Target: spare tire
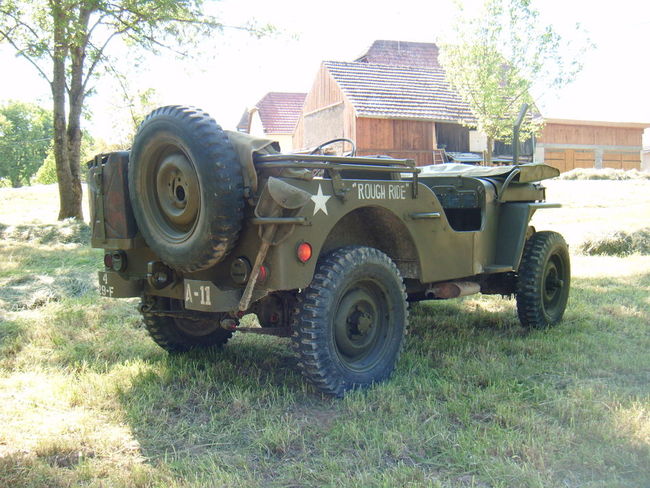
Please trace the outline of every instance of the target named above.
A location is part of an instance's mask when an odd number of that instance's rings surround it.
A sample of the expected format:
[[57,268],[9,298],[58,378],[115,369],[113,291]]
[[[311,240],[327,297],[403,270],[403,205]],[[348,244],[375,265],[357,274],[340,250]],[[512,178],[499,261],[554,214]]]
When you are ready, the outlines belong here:
[[243,185],[240,164],[227,136],[218,124],[206,113],[197,108],[181,106],[166,106],[155,110],[148,115],[138,129],[131,151],[128,170],[129,189],[133,210],[139,228],[148,246],[168,265],[180,271],[190,272],[208,268],[222,260],[236,243],[243,216]]

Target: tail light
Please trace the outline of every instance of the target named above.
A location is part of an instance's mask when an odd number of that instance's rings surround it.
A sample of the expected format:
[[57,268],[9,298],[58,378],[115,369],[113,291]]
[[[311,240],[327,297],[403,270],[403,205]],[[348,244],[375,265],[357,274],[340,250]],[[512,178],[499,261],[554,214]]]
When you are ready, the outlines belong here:
[[127,262],[126,253],[123,251],[111,251],[105,253],[104,258],[104,264],[107,269],[109,269],[120,272],[125,270],[127,266]]

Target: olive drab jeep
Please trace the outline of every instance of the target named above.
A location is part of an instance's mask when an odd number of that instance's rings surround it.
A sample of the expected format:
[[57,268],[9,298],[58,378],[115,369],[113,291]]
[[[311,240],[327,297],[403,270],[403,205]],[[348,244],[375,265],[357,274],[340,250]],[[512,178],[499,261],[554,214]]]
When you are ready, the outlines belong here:
[[[140,126],[130,151],[99,155],[88,164],[93,247],[104,248],[104,270],[99,272],[99,293],[110,298],[139,297],[144,324],[155,342],[170,353],[224,345],[235,332],[249,332],[290,337],[303,374],[320,391],[340,397],[349,389],[366,387],[389,377],[399,357],[408,323],[408,302],[454,298],[476,293],[514,295],[522,326],[541,329],[560,322],[567,304],[570,282],[569,253],[564,239],[556,232],[539,232],[528,224],[535,211],[560,205],[545,202],[545,189],[537,182],[559,175],[556,169],[540,164],[487,167],[447,164],[417,168],[412,160],[319,154],[280,154],[274,142],[225,131],[205,112],[191,107],[169,106],[154,110]],[[259,326],[241,326],[240,319],[251,312],[257,315]]]

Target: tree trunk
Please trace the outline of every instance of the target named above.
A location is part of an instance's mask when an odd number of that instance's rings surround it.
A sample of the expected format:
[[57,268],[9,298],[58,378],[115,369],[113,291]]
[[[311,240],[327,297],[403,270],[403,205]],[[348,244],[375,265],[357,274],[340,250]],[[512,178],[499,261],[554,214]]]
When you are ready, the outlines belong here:
[[[83,219],[82,210],[82,189],[80,168],[81,136],[80,120],[84,101],[83,74],[83,69],[85,58],[85,42],[81,42],[81,45],[73,46],[70,51],[71,63],[71,70],[69,94],[69,111],[67,133],[67,138],[69,165],[71,174],[72,194],[74,209],[79,215],[74,218]],[[81,9],[78,26],[85,37],[89,11]]]
[[60,207],[58,219],[74,218],[81,219],[81,207],[77,203],[77,199],[74,195],[74,181],[69,162],[69,154],[67,136],[67,126],[65,116],[65,64],[64,59],[54,59],[54,74],[52,84],[54,131],[54,152],[59,193],[59,199]]
[[53,101],[54,139],[54,152],[59,193],[60,208],[58,217],[59,221],[68,218],[83,219],[82,208],[82,191],[79,170],[79,144],[74,141],[80,139],[78,117],[76,125],[71,128],[66,122],[66,60],[69,53],[65,38],[66,32],[66,17],[69,13],[64,11],[59,2],[54,2],[53,7],[54,37],[53,76],[51,85]]
[[483,163],[487,166],[491,166],[492,164],[493,149],[494,143],[494,138],[488,135],[487,140],[487,144],[486,159]]

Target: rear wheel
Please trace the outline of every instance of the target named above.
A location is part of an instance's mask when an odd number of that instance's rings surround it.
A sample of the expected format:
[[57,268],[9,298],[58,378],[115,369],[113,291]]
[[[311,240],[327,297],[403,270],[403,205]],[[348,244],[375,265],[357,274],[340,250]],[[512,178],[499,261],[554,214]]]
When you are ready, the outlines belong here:
[[564,239],[560,234],[553,232],[538,232],[527,241],[518,273],[516,297],[518,314],[521,324],[525,327],[542,329],[556,324],[562,319],[568,300],[570,285],[570,260],[568,247]]
[[364,247],[347,247],[334,251],[319,261],[312,284],[299,295],[297,309],[293,321],[293,345],[298,354],[303,374],[320,390],[328,394],[340,396],[350,389],[366,387],[389,378],[400,355],[408,320],[408,313],[404,286],[398,270],[389,257],[376,249]]
[[[195,349],[201,349],[224,345],[232,336],[232,332],[222,328],[220,324],[221,316],[217,314],[213,315],[178,310],[178,317],[173,316],[176,308],[181,308],[179,300],[170,300],[165,306],[165,311],[156,311],[142,312],[144,324],[150,336],[161,348],[173,353],[184,352]],[[168,299],[158,299],[158,303],[165,302]]]

